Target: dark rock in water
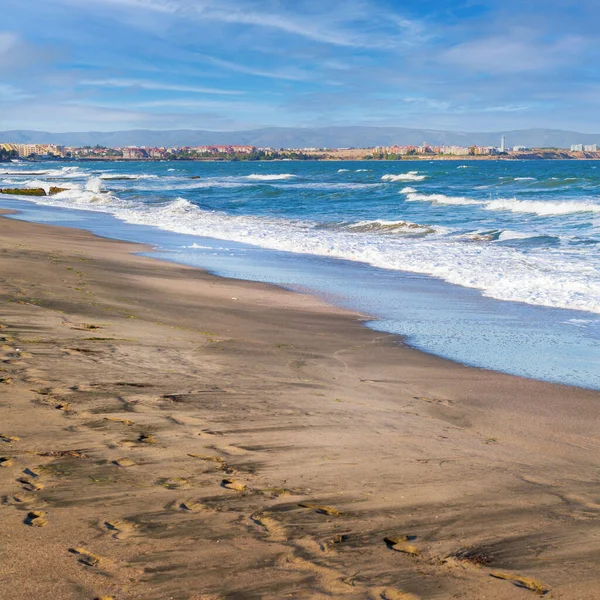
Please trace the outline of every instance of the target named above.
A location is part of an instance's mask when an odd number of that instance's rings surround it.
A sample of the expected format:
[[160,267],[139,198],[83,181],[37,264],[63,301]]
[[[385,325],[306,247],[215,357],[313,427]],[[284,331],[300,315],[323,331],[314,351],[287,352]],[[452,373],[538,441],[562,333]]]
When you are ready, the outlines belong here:
[[51,196],[68,190],[68,188],[64,188],[56,187],[52,186],[54,187],[50,187],[48,196],[49,195]]
[[194,179],[199,179],[202,177],[195,175],[197,176],[192,176],[189,178]]
[[5,194],[17,195],[28,196],[46,196],[47,194],[43,188],[3,188],[5,189],[0,189],[0,193]]

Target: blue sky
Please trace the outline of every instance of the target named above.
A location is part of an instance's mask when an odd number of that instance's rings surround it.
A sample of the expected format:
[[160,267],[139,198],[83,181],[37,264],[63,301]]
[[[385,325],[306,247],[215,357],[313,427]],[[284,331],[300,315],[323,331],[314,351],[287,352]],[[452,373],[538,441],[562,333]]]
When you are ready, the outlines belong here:
[[193,128],[227,130],[272,126],[377,125],[476,131],[544,127],[600,132],[600,49],[597,25],[600,21],[600,3],[595,0],[443,0],[26,0],[2,0],[0,15],[0,129],[66,131]]

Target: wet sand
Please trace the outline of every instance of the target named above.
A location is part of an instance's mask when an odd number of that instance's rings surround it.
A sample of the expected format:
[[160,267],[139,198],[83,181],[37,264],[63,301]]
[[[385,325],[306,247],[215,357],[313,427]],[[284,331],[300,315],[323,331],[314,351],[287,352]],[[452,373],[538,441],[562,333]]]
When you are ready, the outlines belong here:
[[144,247],[102,239],[81,231],[0,219],[0,268],[2,303],[0,326],[0,598],[8,600],[43,598],[82,600],[105,597],[120,599],[435,599],[504,600],[536,598],[592,600],[600,598],[599,392],[543,383],[459,365],[409,349],[396,337],[365,329],[359,315],[337,310],[311,297],[260,284],[219,278],[195,269],[135,256]]

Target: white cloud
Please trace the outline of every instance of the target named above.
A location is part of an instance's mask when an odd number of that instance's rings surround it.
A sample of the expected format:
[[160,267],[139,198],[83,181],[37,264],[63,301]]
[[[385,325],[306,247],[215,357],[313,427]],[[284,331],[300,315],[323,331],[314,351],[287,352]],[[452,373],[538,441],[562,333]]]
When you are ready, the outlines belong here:
[[449,49],[442,57],[447,62],[475,71],[497,74],[510,73],[520,73],[550,69],[559,65],[570,62],[584,48],[584,41],[578,36],[569,36],[552,43],[544,43],[537,40],[530,31],[516,31],[510,35],[502,36],[497,36],[465,42]]

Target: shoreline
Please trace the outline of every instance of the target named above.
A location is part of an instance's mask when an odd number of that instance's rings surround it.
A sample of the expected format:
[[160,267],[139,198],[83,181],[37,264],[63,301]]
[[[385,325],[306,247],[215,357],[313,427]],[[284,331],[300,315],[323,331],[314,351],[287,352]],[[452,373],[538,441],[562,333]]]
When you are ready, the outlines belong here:
[[[543,582],[549,598],[600,597],[597,569],[598,530],[597,435],[600,393],[463,366],[400,344],[397,336],[368,330],[359,314],[334,308],[315,298],[268,284],[226,279],[198,269],[139,256],[140,245],[103,238],[81,230],[25,222],[0,218],[4,294],[2,400],[2,453],[15,464],[0,470],[3,497],[18,495],[26,469],[31,471],[26,507],[9,501],[0,513],[12,555],[0,568],[0,582],[14,599],[53,593],[62,598],[89,598],[110,594],[117,598],[283,598],[393,598],[392,590],[422,598],[527,598],[531,593],[489,575],[497,570]],[[416,552],[393,552],[382,538],[409,535]],[[42,509],[49,525],[40,529],[23,524],[24,510]],[[83,566],[69,549],[82,546],[103,559]],[[29,563],[33,555],[37,571],[26,578],[17,565]],[[87,457],[49,455],[81,448]],[[128,468],[113,463],[123,458],[133,461]]]

